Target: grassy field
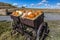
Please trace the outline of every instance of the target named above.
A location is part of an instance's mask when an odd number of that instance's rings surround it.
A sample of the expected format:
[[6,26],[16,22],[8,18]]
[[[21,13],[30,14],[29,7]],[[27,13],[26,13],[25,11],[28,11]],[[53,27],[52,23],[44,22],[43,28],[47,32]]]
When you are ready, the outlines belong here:
[[23,38],[25,37],[20,35],[21,34],[17,35],[15,35],[19,33],[15,32],[17,33],[11,36],[12,29],[11,22],[9,22],[1,21],[0,24],[0,40],[25,40]]
[[48,40],[60,40],[60,21],[58,20],[54,21],[45,21],[49,23],[48,24],[50,31],[49,36],[45,39]]
[[[9,22],[1,21],[0,24],[0,40],[24,40],[24,36],[21,35],[16,32],[17,33],[11,36],[12,29],[11,22]],[[49,33],[47,38],[45,39],[48,40],[60,40],[60,21],[45,21],[48,22],[49,30],[50,28],[50,33]],[[19,35],[16,35],[17,34]]]

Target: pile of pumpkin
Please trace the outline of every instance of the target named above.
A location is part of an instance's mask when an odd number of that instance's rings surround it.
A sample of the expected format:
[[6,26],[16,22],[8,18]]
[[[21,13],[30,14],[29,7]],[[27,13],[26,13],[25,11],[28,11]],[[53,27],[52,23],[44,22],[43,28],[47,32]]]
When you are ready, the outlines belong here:
[[11,14],[14,16],[20,16],[29,18],[33,18],[42,13],[42,11],[38,10],[37,11],[31,10],[17,10],[19,11],[15,11]]
[[14,11],[11,15],[18,17],[19,16],[23,14],[23,12],[18,10],[16,11]]

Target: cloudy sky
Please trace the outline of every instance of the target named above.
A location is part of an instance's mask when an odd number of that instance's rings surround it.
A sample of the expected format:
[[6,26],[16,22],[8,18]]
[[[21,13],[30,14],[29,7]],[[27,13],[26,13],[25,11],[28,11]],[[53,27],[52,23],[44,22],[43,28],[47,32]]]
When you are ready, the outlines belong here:
[[25,6],[27,8],[45,8],[56,9],[60,9],[60,0],[0,0],[0,2],[3,2],[11,4],[15,6],[22,7],[20,6]]

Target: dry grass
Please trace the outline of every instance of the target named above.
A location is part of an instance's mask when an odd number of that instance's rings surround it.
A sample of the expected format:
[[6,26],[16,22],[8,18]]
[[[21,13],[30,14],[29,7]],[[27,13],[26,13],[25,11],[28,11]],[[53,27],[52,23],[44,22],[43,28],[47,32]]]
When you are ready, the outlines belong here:
[[[0,40],[24,40],[24,36],[21,36],[19,33],[18,35],[14,34],[15,35],[11,36],[12,26],[11,28],[10,22],[0,22]],[[60,40],[60,21],[45,21],[48,22],[48,25],[50,29],[50,31],[49,36],[45,39],[48,40]]]
[[50,29],[49,37],[46,38],[46,40],[60,40],[60,21],[56,20],[57,21],[47,21]]
[[[24,36],[22,36],[16,32],[14,35],[11,35],[12,30],[11,23],[12,22],[6,22],[2,21],[1,23],[0,21],[0,40],[24,40]],[[16,35],[17,34],[19,35]]]

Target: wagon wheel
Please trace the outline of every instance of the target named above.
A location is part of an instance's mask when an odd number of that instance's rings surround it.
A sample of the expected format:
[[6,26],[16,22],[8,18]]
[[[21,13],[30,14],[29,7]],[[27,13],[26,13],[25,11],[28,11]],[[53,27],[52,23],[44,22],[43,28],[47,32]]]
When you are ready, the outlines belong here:
[[[37,35],[36,40],[44,40],[46,37],[49,31],[47,25],[44,23],[42,23],[39,28],[37,32]],[[45,28],[41,30],[41,27]],[[41,36],[40,37],[40,35],[41,35]]]
[[49,29],[47,22],[44,22],[45,32],[46,33],[48,34],[50,30]]
[[43,24],[41,24],[37,31],[36,40],[40,40],[40,36],[39,36],[41,33],[41,26],[42,28]]
[[48,34],[50,31],[47,23],[45,21],[43,27],[44,25],[44,29],[43,34],[41,40],[45,40],[45,39],[48,35]]

